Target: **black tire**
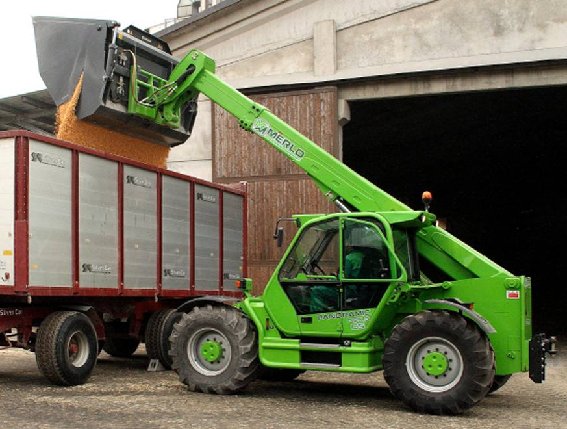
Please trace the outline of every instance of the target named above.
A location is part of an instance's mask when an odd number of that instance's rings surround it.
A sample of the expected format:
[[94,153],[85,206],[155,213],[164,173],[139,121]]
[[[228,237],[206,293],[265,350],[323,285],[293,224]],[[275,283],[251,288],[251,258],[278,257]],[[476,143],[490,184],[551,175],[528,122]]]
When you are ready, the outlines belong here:
[[104,351],[110,355],[114,357],[118,357],[125,358],[131,357],[137,349],[140,343],[139,339],[131,337],[107,337],[104,344]]
[[182,314],[173,309],[165,309],[153,313],[147,323],[145,335],[145,342],[147,354],[150,359],[158,359],[161,364],[167,369],[171,369],[172,360],[169,354],[169,338],[172,332],[174,324],[180,320]]
[[173,361],[172,368],[178,373],[180,381],[188,386],[191,391],[199,391],[204,393],[231,394],[239,391],[247,386],[257,375],[259,367],[257,337],[255,328],[250,320],[240,311],[231,307],[206,305],[206,307],[196,307],[189,313],[184,313],[179,322],[175,324],[170,339],[171,344],[170,353]]
[[295,380],[299,376],[305,372],[305,370],[287,369],[273,368],[263,367],[259,373],[258,378],[266,381],[277,382],[290,382]]
[[491,394],[495,392],[505,385],[511,377],[511,375],[495,375],[494,378],[493,382],[489,390],[488,394]]
[[68,386],[84,384],[90,376],[96,364],[98,352],[98,343],[96,334],[93,324],[87,316],[79,312],[73,311],[61,311],[50,314],[41,324],[37,333],[35,349],[37,366],[43,375],[54,384]]
[[161,322],[162,311],[155,311],[150,317],[146,325],[144,339],[146,351],[149,359],[159,359],[159,354],[158,350],[159,348],[159,326]]
[[383,359],[384,377],[393,395],[418,412],[436,414],[460,414],[480,401],[486,396],[494,379],[494,355],[486,336],[473,324],[458,314],[442,311],[425,311],[405,318],[395,328],[386,342]]

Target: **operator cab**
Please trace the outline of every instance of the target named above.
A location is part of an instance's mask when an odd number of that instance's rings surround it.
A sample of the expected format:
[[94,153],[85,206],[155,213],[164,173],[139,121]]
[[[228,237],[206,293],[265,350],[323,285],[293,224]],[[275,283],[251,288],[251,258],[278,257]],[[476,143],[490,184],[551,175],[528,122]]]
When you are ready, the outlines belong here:
[[[320,322],[333,319],[332,315],[326,316],[320,314],[366,309],[375,309],[385,296],[389,296],[394,284],[400,282],[413,281],[419,271],[416,266],[414,234],[410,229],[392,229],[379,215],[336,214],[306,225],[285,257],[278,274],[278,279],[284,291],[291,302],[298,316],[318,314],[318,317],[300,317],[302,331],[318,330],[314,327]],[[364,324],[358,323],[355,330],[368,328]]]

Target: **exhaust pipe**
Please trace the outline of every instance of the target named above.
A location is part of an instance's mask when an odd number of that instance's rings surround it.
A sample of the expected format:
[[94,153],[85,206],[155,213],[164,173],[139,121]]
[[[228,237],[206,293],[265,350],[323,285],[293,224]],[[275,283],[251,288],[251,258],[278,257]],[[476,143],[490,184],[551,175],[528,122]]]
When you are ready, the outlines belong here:
[[[175,127],[159,125],[153,120],[131,114],[128,109],[132,88],[131,76],[133,68],[148,71],[159,79],[167,80],[178,60],[173,57],[166,42],[133,26],[120,30],[117,21],[44,17],[33,17],[39,72],[57,107],[70,99],[82,75],[82,87],[76,111],[77,118],[147,141],[171,147],[184,143],[191,134],[197,111],[195,99],[190,100],[182,107],[180,124]],[[143,93],[135,97],[144,97]]]

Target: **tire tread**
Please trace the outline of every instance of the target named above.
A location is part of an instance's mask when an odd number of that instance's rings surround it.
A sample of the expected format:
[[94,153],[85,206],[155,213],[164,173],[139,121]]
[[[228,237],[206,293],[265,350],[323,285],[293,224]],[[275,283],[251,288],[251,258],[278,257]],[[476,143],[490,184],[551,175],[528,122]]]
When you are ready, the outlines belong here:
[[[404,318],[394,329],[386,342],[383,358],[384,377],[393,395],[418,412],[436,414],[459,414],[473,406],[485,397],[493,381],[494,375],[494,355],[487,338],[473,323],[455,313],[444,311],[424,311]],[[462,338],[470,347],[473,358],[472,380],[465,393],[458,396],[449,391],[433,398],[422,393],[411,383],[409,387],[402,372],[406,372],[405,364],[401,366],[399,352],[407,346],[408,338],[421,329],[430,329],[442,332],[452,332],[458,337]]]
[[[82,313],[75,311],[58,311],[50,314],[45,318],[38,329],[35,346],[35,352],[37,365],[41,373],[52,383],[58,385],[67,386],[83,384],[91,373],[92,367],[88,372],[87,377],[79,377],[66,374],[65,369],[57,357],[57,346],[60,339],[60,332],[64,324],[71,318],[84,318],[92,326],[90,319]],[[95,352],[93,368],[96,361],[96,354]],[[91,331],[94,333],[94,326]],[[95,335],[95,345],[96,343],[96,332]]]
[[[229,307],[208,305],[202,308],[194,307],[190,313],[183,313],[181,319],[175,325],[170,340],[170,355],[172,359],[172,368],[178,373],[180,381],[188,386],[189,390],[199,392],[221,394],[233,394],[243,389],[255,378],[259,367],[256,333],[255,328],[252,323],[244,314],[237,310]],[[192,379],[190,369],[181,363],[185,351],[181,350],[183,341],[179,341],[184,332],[190,329],[190,325],[203,318],[208,318],[225,326],[237,337],[238,345],[238,350],[232,353],[239,360],[238,367],[229,378],[219,383],[212,380],[198,382]]]

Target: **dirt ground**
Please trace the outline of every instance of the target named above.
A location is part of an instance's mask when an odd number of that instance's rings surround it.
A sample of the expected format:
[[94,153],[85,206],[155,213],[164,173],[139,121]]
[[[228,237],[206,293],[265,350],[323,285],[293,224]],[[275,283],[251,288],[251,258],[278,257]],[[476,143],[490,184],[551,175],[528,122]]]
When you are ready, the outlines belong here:
[[[391,396],[381,374],[359,375],[307,372],[294,382],[284,383],[253,382],[243,394],[232,396],[218,396],[192,393],[186,390],[173,372],[146,372],[147,360],[142,346],[131,359],[117,359],[102,353],[92,377],[86,385],[63,388],[50,385],[37,370],[33,353],[20,350],[8,349],[0,351],[0,406],[2,410],[2,426],[8,428],[300,428],[415,428],[567,428],[567,352],[561,353],[549,360],[547,379],[543,385],[533,384],[526,374],[516,375],[501,389],[460,417],[443,417],[423,415],[412,412]],[[559,343],[560,349],[567,350],[567,341]]]

